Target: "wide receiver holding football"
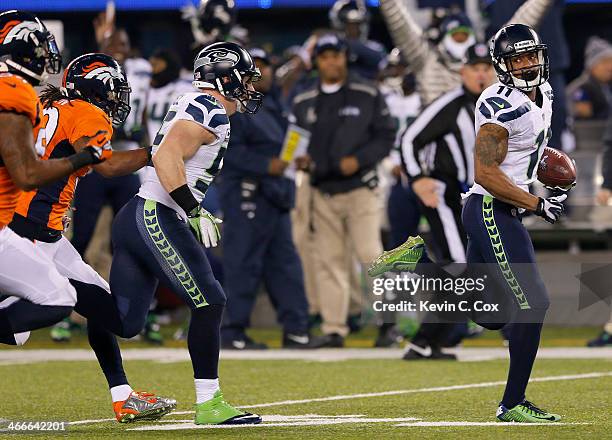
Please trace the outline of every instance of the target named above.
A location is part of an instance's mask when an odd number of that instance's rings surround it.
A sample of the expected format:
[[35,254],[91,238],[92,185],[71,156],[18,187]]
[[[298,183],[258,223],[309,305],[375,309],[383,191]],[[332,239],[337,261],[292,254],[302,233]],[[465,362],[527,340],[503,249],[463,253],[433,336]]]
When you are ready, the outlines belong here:
[[[521,222],[522,213],[529,211],[551,223],[555,223],[563,212],[563,203],[571,186],[553,188],[552,196],[544,199],[529,193],[529,185],[534,181],[543,150],[551,136],[552,90],[548,83],[549,65],[546,45],[542,44],[536,32],[526,25],[510,24],[499,30],[492,40],[490,52],[500,81],[485,90],[476,104],[475,183],[465,197],[462,219],[468,238],[467,257],[468,271],[484,267],[496,282],[494,291],[488,292],[493,302],[504,303],[506,310],[491,321],[478,322],[491,329],[507,326],[509,338],[510,366],[505,392],[497,410],[497,420],[509,422],[552,422],[560,420],[560,416],[540,409],[525,399],[525,392],[538,349],[542,324],[549,305],[548,294],[537,268],[534,250],[529,234]],[[423,240],[419,236],[410,238],[403,245],[382,255],[370,266],[369,274],[375,276],[390,270],[400,271],[405,270],[428,275],[448,273],[430,269],[435,266],[427,256]]]

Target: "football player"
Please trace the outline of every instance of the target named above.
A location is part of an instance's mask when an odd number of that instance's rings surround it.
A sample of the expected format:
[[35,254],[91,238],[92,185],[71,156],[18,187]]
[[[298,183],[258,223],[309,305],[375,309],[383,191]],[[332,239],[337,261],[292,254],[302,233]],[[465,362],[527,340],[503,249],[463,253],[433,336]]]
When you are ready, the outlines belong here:
[[[79,56],[67,66],[60,89],[49,85],[41,95],[46,144],[43,159],[63,157],[80,151],[87,142],[100,146],[109,145],[113,132],[113,127],[122,124],[130,112],[129,100],[130,88],[119,64],[110,56],[98,52]],[[61,275],[70,279],[97,286],[110,294],[110,286],[97,272],[82,260],[81,256],[63,234],[63,220],[67,214],[79,179],[93,169],[107,178],[131,173],[144,166],[149,160],[149,152],[146,148],[136,150],[115,152],[111,159],[91,167],[85,167],[57,181],[21,194],[10,227],[18,235],[34,242],[37,249],[51,260]],[[175,408],[176,401],[155,396],[149,393],[134,392],[128,383],[122,364],[119,348],[114,335],[93,321],[87,326],[90,344],[94,350],[108,382],[117,420],[121,422],[159,418]]]
[[46,160],[39,159],[34,148],[34,139],[39,138],[37,144],[44,145],[44,132],[41,128],[42,110],[40,102],[33,87],[43,84],[48,73],[60,73],[61,58],[54,38],[38,18],[28,13],[13,10],[0,14],[0,293],[11,296],[8,300],[0,296],[0,342],[19,345],[27,340],[29,330],[49,325],[67,316],[76,300],[75,290],[70,284],[37,249],[32,242],[19,237],[7,227],[12,218],[21,192],[45,185],[68,176],[84,167],[100,163],[113,155],[109,143],[90,143],[90,138],[83,138],[80,151],[74,154],[66,154]]
[[102,324],[115,333],[125,336],[134,336],[144,327],[148,309],[159,280],[171,289],[192,309],[188,335],[188,347],[194,371],[196,394],[195,424],[250,424],[262,422],[260,417],[234,408],[225,401],[219,387],[218,370],[220,323],[226,299],[220,284],[214,277],[202,245],[206,247],[216,246],[220,237],[217,219],[200,206],[208,187],[220,170],[230,135],[229,116],[238,111],[253,113],[260,108],[262,96],[253,90],[252,82],[260,75],[250,55],[239,45],[232,43],[215,43],[201,50],[194,63],[194,87],[199,90],[178,97],[165,116],[164,121],[153,142],[153,154],[138,195],[128,202],[116,217],[112,230],[113,256],[110,281],[111,295],[92,294],[83,298],[87,310],[76,310],[90,319],[104,317]]
[[184,93],[195,91],[191,82],[180,77],[181,66],[179,57],[172,51],[166,49],[156,50],[149,59],[152,69],[150,88],[147,93],[145,115],[145,121],[149,138],[152,141],[159,130],[167,113],[169,108],[176,99]]
[[[491,43],[490,52],[499,81],[485,90],[477,101],[475,110],[477,134],[474,153],[475,181],[466,197],[461,218],[468,237],[467,255],[468,269],[485,266],[497,283],[488,303],[502,303],[506,310],[489,321],[475,318],[479,324],[491,329],[505,327],[509,336],[510,367],[506,387],[496,415],[501,422],[557,422],[561,417],[537,407],[525,398],[525,392],[538,349],[542,324],[549,305],[549,297],[536,265],[534,248],[529,235],[521,221],[522,212],[529,211],[551,223],[555,223],[563,213],[563,203],[570,188],[558,188],[547,198],[537,197],[529,192],[529,185],[536,180],[537,166],[551,133],[552,102],[553,94],[548,82],[549,66],[546,46],[531,27],[520,24],[510,24],[498,30]],[[408,242],[378,258],[369,269],[372,276],[388,270],[407,270],[431,274],[431,260],[427,257],[422,239],[410,237]]]

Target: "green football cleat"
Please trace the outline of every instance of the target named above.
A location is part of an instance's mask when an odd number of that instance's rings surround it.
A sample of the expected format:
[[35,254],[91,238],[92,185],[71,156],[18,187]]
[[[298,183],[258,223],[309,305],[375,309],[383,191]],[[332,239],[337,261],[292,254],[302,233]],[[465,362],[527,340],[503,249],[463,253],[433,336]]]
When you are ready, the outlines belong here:
[[245,412],[233,407],[224,400],[223,395],[219,389],[215,394],[213,398],[205,402],[195,405],[195,424],[199,425],[210,424],[258,424],[262,422],[262,418],[258,415]]
[[532,403],[526,400],[523,401],[523,402],[510,409],[509,409],[502,404],[498,407],[496,415],[498,421],[507,422],[532,423],[537,423],[556,422],[561,420],[561,415],[550,413],[537,407]]
[[376,259],[372,263],[368,269],[368,273],[372,278],[383,274],[389,271],[401,272],[405,271],[412,272],[421,258],[425,248],[424,240],[419,236],[409,237],[406,242],[394,249],[385,252]]
[[50,335],[52,340],[56,342],[66,342],[70,341],[72,333],[70,326],[70,322],[66,319],[56,324],[51,328]]

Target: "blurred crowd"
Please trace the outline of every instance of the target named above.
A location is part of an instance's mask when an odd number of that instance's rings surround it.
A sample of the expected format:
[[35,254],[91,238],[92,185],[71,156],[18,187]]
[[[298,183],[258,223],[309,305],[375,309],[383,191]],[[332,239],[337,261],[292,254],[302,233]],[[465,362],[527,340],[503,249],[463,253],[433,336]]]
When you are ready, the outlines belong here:
[[[236,41],[248,48],[263,76],[254,88],[265,95],[262,108],[255,116],[238,114],[231,118],[231,139],[220,177],[208,191],[204,203],[207,210],[224,219],[221,248],[208,253],[217,279],[222,280],[228,299],[222,330],[222,347],[229,349],[265,349],[266,345],[251,338],[248,333],[258,293],[265,290],[283,332],[283,348],[343,347],[346,336],[373,322],[379,331],[372,345],[389,348],[414,335],[418,326],[417,316],[371,312],[372,280],[363,269],[384,250],[395,247],[419,232],[431,231],[438,261],[461,262],[465,257],[457,212],[461,205],[458,196],[472,184],[469,137],[456,135],[462,130],[473,131],[473,106],[458,107],[452,118],[431,124],[442,132],[430,134],[425,116],[459,89],[466,103],[473,102],[496,77],[485,43],[507,21],[525,23],[537,29],[548,47],[551,85],[555,96],[551,146],[571,151],[575,146],[572,128],[583,120],[604,120],[612,118],[612,44],[601,37],[591,36],[584,50],[584,72],[567,86],[564,73],[570,63],[562,22],[563,0],[508,0],[491,2],[481,11],[467,13],[457,6],[433,8],[425,26],[422,17],[406,0],[381,0],[379,9],[366,8],[364,1],[337,0],[329,12],[329,27],[315,30],[304,42],[277,53],[270,44],[252,44],[247,23],[240,22],[233,0],[202,0],[201,5],[184,8],[183,17],[193,34],[192,53],[215,41]],[[93,21],[98,50],[113,56],[123,67],[131,86],[131,115],[113,139],[114,149],[131,149],[151,144],[174,98],[191,89],[192,74],[171,46],[159,48],[147,60],[138,56],[127,32],[116,25],[108,10]],[[92,239],[100,211],[107,204],[115,214],[139,189],[138,174],[108,180],[92,173],[79,182],[74,206],[72,242],[83,256]],[[159,325],[179,303],[162,285],[142,336],[153,343],[162,343]],[[466,322],[433,329],[423,338],[435,338],[438,345],[453,345],[480,330]],[[395,47],[390,49],[369,38],[371,14],[381,14]],[[604,163],[604,182],[597,199],[606,204],[612,195],[612,167]],[[68,340],[79,319],[59,323],[51,332],[55,340]],[[612,135],[608,133],[607,145],[612,147]],[[174,337],[185,337],[180,329]]]

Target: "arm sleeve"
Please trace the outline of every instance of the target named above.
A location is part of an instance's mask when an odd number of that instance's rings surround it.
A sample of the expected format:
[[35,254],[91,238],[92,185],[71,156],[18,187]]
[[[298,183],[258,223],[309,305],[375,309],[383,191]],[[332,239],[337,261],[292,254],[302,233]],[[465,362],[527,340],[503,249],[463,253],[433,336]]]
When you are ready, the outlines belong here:
[[422,70],[429,55],[431,49],[429,43],[423,36],[422,30],[413,18],[402,0],[380,0],[380,8],[395,46],[399,48],[403,56],[415,73]]
[[270,159],[267,157],[254,151],[248,144],[248,140],[250,128],[250,122],[246,120],[247,116],[237,114],[232,117],[232,128],[231,137],[228,149],[224,157],[224,161],[225,167],[230,167],[237,170],[256,175],[267,175]]
[[88,137],[92,138],[89,143],[90,145],[103,146],[110,142],[113,133],[113,129],[111,124],[107,117],[100,112],[100,113],[89,110],[86,113],[81,115],[75,123],[69,125],[72,129],[68,134],[68,139],[71,145],[73,145],[80,139],[84,137]]
[[378,91],[374,101],[374,109],[370,132],[370,142],[367,142],[354,153],[357,159],[361,168],[365,168],[373,166],[387,156],[392,148],[395,140],[396,124],[395,120],[391,116],[389,110],[382,94]]
[[508,23],[518,23],[527,25],[534,28],[538,27],[544,17],[553,5],[554,0],[527,0],[514,14]]
[[39,100],[34,89],[21,78],[12,75],[0,76],[0,111],[5,111],[24,115],[29,118],[33,126],[38,125],[41,115],[41,108]]

